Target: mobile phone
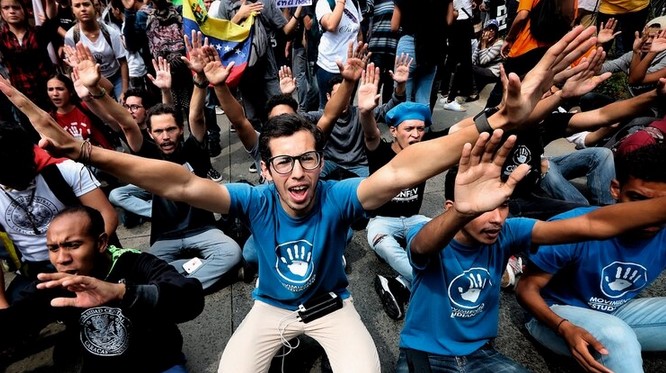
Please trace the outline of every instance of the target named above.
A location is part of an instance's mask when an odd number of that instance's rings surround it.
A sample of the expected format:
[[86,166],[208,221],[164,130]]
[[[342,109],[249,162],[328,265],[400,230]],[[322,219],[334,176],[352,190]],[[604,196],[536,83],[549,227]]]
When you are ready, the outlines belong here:
[[203,265],[203,263],[200,258],[196,257],[188,261],[183,264],[183,268],[187,274],[190,274],[197,270],[199,267]]

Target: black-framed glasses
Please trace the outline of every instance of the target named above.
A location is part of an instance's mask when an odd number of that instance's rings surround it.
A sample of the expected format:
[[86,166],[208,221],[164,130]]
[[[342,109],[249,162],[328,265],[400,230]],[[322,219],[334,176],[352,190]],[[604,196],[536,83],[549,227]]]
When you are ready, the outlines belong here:
[[133,104],[131,105],[124,104],[123,107],[131,112],[134,112],[145,106]]
[[286,174],[292,172],[294,167],[295,161],[298,160],[302,168],[307,171],[316,169],[321,165],[322,154],[317,151],[309,151],[297,156],[280,155],[270,158],[269,163],[278,174]]

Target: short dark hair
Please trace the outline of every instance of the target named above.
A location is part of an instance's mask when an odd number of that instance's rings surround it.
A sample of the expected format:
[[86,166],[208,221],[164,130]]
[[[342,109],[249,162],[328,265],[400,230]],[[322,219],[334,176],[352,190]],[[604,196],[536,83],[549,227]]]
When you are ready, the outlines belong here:
[[146,122],[149,130],[153,129],[152,128],[151,121],[153,116],[157,115],[168,114],[173,116],[177,126],[182,129],[184,125],[182,120],[173,106],[161,103],[160,103],[148,109]]
[[15,123],[6,121],[0,121],[0,157],[3,161],[0,166],[0,183],[9,186],[13,188],[22,190],[28,187],[36,175],[36,169],[34,148],[34,144],[29,134],[19,125]]
[[148,109],[153,106],[154,103],[151,101],[150,96],[147,91],[141,88],[129,88],[129,89],[125,91],[124,98],[132,97],[132,96],[141,98],[142,102],[141,103],[144,107],[144,108]]
[[631,177],[645,181],[652,182],[666,182],[666,143],[657,143],[648,145],[642,147],[615,158],[616,178],[622,185]]
[[343,79],[341,75],[336,75],[331,78],[330,78],[328,82],[329,86],[329,89],[327,93],[331,94],[332,96],[332,92],[335,85],[340,84],[343,82]]
[[298,104],[296,100],[290,95],[284,94],[279,94],[269,98],[265,105],[266,113],[270,113],[273,108],[279,105],[286,105],[292,108],[296,113],[298,110]]
[[271,139],[290,136],[300,131],[305,131],[311,133],[315,140],[315,150],[322,151],[325,144],[325,137],[318,127],[298,114],[285,114],[271,118],[262,129],[259,139],[259,149],[262,160],[268,165],[269,160],[272,156],[269,144]]
[[91,207],[83,205],[73,206],[67,207],[62,210],[56,214],[52,221],[67,215],[82,214],[88,218],[89,222],[88,229],[86,233],[92,237],[97,238],[102,234],[105,233],[105,223],[102,214],[97,210]]

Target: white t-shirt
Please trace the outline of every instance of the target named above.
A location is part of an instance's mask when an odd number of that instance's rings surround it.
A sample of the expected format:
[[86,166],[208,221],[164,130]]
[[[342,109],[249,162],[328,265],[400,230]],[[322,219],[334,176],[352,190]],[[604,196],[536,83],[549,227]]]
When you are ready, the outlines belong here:
[[473,12],[472,7],[472,1],[470,0],[453,0],[453,6],[458,12],[457,20],[464,20],[469,19],[471,15],[472,17]]
[[[318,52],[318,56],[317,65],[326,71],[336,74],[340,72],[335,60],[346,61],[349,42],[356,42],[362,19],[360,11],[354,4],[353,0],[347,0],[345,4],[345,8],[336,32],[332,32],[324,31],[321,37]],[[327,0],[318,0],[315,11],[317,20],[321,24],[321,19],[326,15],[332,12]]]
[[[100,65],[100,70],[102,75],[107,78],[111,77],[118,72],[120,67],[118,59],[123,58],[127,58],[127,51],[122,43],[120,33],[111,27],[107,27],[103,24],[100,24],[100,27],[105,27],[108,31],[112,46],[109,46],[101,31],[96,41],[92,42],[83,32],[80,32],[80,40],[85,46],[89,48],[95,59]],[[65,44],[74,47],[75,45],[73,37],[74,28],[80,27],[79,25],[75,25],[67,31],[65,38]]]
[[[131,78],[140,77],[144,77],[147,73],[147,69],[145,65],[144,61],[139,52],[133,52],[127,51],[127,57],[129,76]],[[124,37],[122,33],[122,29],[118,29],[116,24],[107,25],[117,30],[121,35],[121,40],[123,40],[123,46],[125,46]],[[123,30],[125,26],[125,22],[123,22],[122,26]]]
[[[66,207],[53,193],[42,176],[38,174],[32,185],[25,190],[19,191],[0,185],[4,191],[0,191],[0,222],[21,254],[24,260],[31,261],[41,261],[48,260],[48,251],[46,247],[46,229],[56,214]],[[79,197],[92,191],[98,187],[99,183],[85,166],[70,160],[66,160],[56,165],[66,183],[71,186],[75,196]],[[26,209],[32,213],[32,219],[25,213]],[[39,234],[34,233],[36,228]]]

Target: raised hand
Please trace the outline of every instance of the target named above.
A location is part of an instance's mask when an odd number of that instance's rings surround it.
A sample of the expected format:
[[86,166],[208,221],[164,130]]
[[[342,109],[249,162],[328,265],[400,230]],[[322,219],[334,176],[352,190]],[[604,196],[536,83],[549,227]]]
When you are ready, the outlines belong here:
[[597,76],[605,59],[606,54],[600,46],[590,54],[589,59],[584,59],[579,65],[584,66],[584,69],[566,80],[562,88],[561,97],[565,99],[576,97],[579,97],[593,90],[601,83],[610,77],[612,73],[608,72]]
[[158,60],[153,59],[152,62],[156,72],[156,76],[154,78],[151,74],[147,74],[148,77],[154,85],[162,90],[167,90],[171,88],[172,82],[172,78],[170,70],[170,65],[168,61],[162,57],[158,57]]
[[506,182],[501,182],[501,168],[514,145],[516,140],[516,136],[510,136],[499,149],[495,155],[495,151],[501,142],[503,131],[495,130],[492,136],[486,133],[481,134],[473,147],[470,143],[464,145],[459,165],[459,169],[455,182],[455,209],[460,213],[466,215],[478,215],[496,208],[506,202],[517,184],[529,172],[530,168],[527,164],[522,164],[513,170]]
[[74,69],[71,74],[71,78],[73,82],[74,88],[79,98],[83,99],[87,97],[90,93],[88,89],[80,80],[76,69]]
[[635,38],[632,47],[633,53],[639,53],[643,52],[643,48],[648,38],[648,33],[647,26],[640,34],[637,30],[635,33]]
[[360,112],[364,113],[374,110],[378,104],[381,96],[377,93],[379,88],[380,72],[378,67],[375,67],[374,62],[367,65],[366,71],[363,71],[359,87],[358,88],[358,101],[357,105]]
[[552,85],[554,76],[564,70],[575,61],[585,54],[592,46],[596,44],[595,27],[589,27],[585,29],[581,26],[577,26],[551,47],[533,69],[528,72],[522,82],[515,73],[509,74],[506,80],[506,86],[507,94],[504,107],[500,110],[499,114],[504,115],[510,125],[515,126],[524,123],[542,96]]
[[612,371],[605,367],[594,358],[590,352],[590,347],[603,355],[609,354],[604,346],[586,330],[566,320],[557,331],[561,330],[561,334],[567,343],[572,354],[576,360],[586,371],[593,372],[612,373]]
[[184,36],[184,40],[188,57],[182,55],[181,60],[185,63],[188,68],[196,73],[203,73],[203,69],[206,62],[203,57],[201,47],[209,45],[208,37],[204,38],[202,33],[199,31],[192,30],[191,35],[191,41],[186,34]]
[[229,76],[234,65],[234,62],[229,63],[226,67],[223,66],[218,53],[212,46],[204,46],[202,49],[203,58],[206,63],[204,67],[204,73],[209,82],[214,85],[224,84]]
[[407,82],[409,75],[409,70],[412,63],[414,59],[407,54],[403,53],[401,55],[396,57],[395,66],[395,72],[389,70],[389,73],[394,81],[399,84]]
[[242,0],[241,5],[237,13],[242,19],[244,19],[248,17],[251,13],[260,13],[263,9],[263,3],[259,2],[253,3],[247,3],[246,0]]
[[615,38],[615,37],[621,33],[621,31],[615,32],[615,29],[617,25],[617,21],[613,18],[610,18],[604,25],[603,21],[600,25],[600,29],[597,35],[598,43],[603,44],[609,42]]
[[290,95],[295,91],[297,87],[296,83],[296,79],[294,78],[290,67],[285,65],[280,68],[278,73],[279,79],[280,90],[282,94]]
[[77,275],[72,275],[65,273],[42,273],[38,275],[38,280],[45,281],[37,285],[37,289],[63,288],[77,295],[73,298],[65,297],[52,299],[51,304],[54,307],[72,307],[87,308],[99,306],[117,300],[121,300],[125,292],[125,285],[107,282],[93,277]]
[[649,52],[653,53],[659,53],[665,50],[666,50],[666,28],[657,33],[652,41]]
[[367,43],[359,42],[356,48],[353,47],[353,42],[350,42],[348,46],[347,60],[344,65],[338,60],[336,63],[344,80],[357,81],[361,78],[361,75],[366,66],[370,56],[367,49]]
[[80,41],[76,46],[76,52],[74,58],[78,62],[74,67],[78,77],[78,81],[86,87],[88,88],[97,86],[101,78],[100,65],[96,63],[93,56],[88,47],[84,46]]

